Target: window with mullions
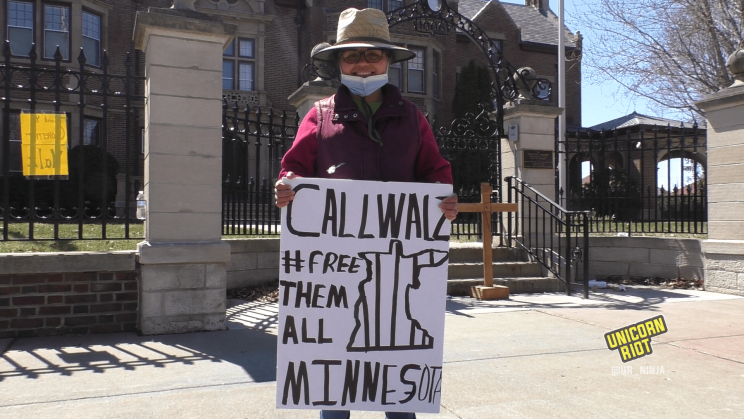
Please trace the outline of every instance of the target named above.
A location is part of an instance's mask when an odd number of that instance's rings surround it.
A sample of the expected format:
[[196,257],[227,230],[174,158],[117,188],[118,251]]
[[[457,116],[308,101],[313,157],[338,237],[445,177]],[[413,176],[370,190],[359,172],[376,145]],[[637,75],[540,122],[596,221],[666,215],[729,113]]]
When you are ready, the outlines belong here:
[[425,50],[417,48],[408,48],[417,55],[408,62],[408,92],[421,93],[425,92],[424,86],[425,82]]
[[8,1],[8,13],[7,20],[8,24],[7,31],[7,38],[9,41],[12,55],[19,56],[28,56],[32,46],[34,35],[33,31],[34,27],[34,8],[33,3],[22,2],[18,1]]
[[402,67],[401,62],[396,62],[398,63],[390,64],[388,71],[388,82],[393,85],[397,87],[401,92],[403,88],[402,83]]
[[373,8],[387,12],[398,8],[403,7],[403,0],[367,0],[367,8]]
[[70,48],[70,7],[44,4],[44,53],[43,57],[49,59],[53,59],[58,45],[64,60],[70,60],[69,52]]
[[499,59],[503,46],[503,41],[499,40],[492,40],[491,43],[491,51],[492,55],[491,58],[492,62],[497,63]]
[[85,118],[84,121],[83,137],[83,141],[85,145],[92,145],[101,146],[100,139],[101,122],[99,119],[89,118]]
[[239,38],[231,43],[223,53],[223,90],[229,90],[255,91],[255,41],[252,39]]
[[100,66],[100,53],[101,31],[101,17],[95,14],[83,10],[82,19],[82,45],[88,65]]
[[8,168],[10,172],[22,172],[22,167],[21,146],[22,142],[21,138],[20,119],[20,112],[16,111],[10,111],[9,118],[9,155],[7,156],[3,155],[2,147],[0,147],[0,165],[4,164],[7,160]]

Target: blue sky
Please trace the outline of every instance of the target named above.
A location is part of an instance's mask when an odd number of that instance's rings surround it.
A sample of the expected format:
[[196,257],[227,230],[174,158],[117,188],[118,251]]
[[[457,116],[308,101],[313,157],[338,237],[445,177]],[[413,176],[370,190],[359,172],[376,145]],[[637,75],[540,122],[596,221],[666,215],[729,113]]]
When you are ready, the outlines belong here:
[[[602,85],[595,85],[589,84],[587,75],[590,70],[583,65],[582,104],[582,126],[588,127],[629,114],[635,111],[642,114],[655,115],[653,111],[646,108],[644,100],[640,98],[633,103],[624,97],[615,97],[614,94],[618,87],[615,83],[609,83]],[[580,2],[573,0],[564,0],[564,6],[566,14],[566,24],[572,32],[579,30],[584,37],[584,43],[591,42],[591,32],[585,28],[573,26],[571,17],[581,13]],[[549,0],[551,10],[558,14],[559,6],[559,0]],[[524,4],[524,0],[500,0],[507,3]]]

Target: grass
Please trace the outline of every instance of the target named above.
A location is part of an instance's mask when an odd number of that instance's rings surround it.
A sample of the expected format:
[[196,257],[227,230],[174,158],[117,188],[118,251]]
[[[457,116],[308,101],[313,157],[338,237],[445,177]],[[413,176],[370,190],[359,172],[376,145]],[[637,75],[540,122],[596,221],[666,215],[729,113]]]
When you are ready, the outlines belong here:
[[[100,239],[102,235],[102,226],[95,224],[83,224],[83,240],[78,240],[78,224],[60,224],[58,232],[59,240],[54,240],[54,226],[50,224],[37,223],[33,225],[33,234],[34,240],[28,240],[29,234],[27,223],[10,223],[8,233],[9,241],[0,241],[0,253],[56,252],[65,252],[84,251],[91,252],[104,251],[135,250],[138,243],[142,241],[144,234],[144,228],[142,224],[130,224],[129,236],[134,239],[122,239],[126,237],[124,226],[119,224],[108,224],[106,228],[107,239]],[[0,232],[3,228],[0,224]]]
[[[73,252],[77,251],[94,252],[105,252],[127,250],[136,250],[137,244],[143,240],[145,227],[141,224],[130,224],[130,236],[134,239],[125,239],[124,225],[110,224],[106,227],[107,239],[100,239],[103,226],[95,224],[84,224],[83,229],[83,240],[78,240],[78,224],[63,224],[59,226],[59,240],[53,240],[54,228],[52,224],[35,223],[33,231],[34,240],[29,240],[28,223],[10,223],[8,233],[10,241],[0,241],[0,253],[59,252]],[[688,223],[652,223],[620,223],[592,220],[594,230],[606,229],[610,231],[589,233],[591,237],[604,237],[617,236],[618,232],[631,231],[630,237],[657,237],[706,239],[708,234],[698,233],[682,232],[682,228],[689,230]],[[280,238],[279,234],[260,235],[248,234],[246,235],[223,235],[223,239],[274,238]],[[452,234],[450,241],[456,243],[479,242],[477,235],[462,235],[458,238]],[[670,228],[673,233],[650,233],[649,230],[657,230],[662,227]],[[707,227],[706,223],[698,223],[698,232]],[[467,225],[460,225],[460,232],[467,232]],[[471,224],[469,231],[476,232],[475,225]],[[641,233],[641,228],[647,232]]]
[[707,238],[707,222],[679,222],[675,221],[669,222],[618,222],[606,220],[590,220],[590,236],[602,237],[613,236],[617,236],[618,232],[628,232],[631,237],[658,237],[681,238],[696,238],[703,239]]

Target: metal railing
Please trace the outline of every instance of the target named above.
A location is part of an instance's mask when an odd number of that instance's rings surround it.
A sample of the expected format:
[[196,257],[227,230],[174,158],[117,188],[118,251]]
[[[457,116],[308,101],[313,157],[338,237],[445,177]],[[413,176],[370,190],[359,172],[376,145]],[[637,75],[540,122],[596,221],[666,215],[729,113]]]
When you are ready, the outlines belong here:
[[[126,55],[123,75],[109,74],[109,57],[105,51],[99,68],[88,67],[82,49],[77,59],[78,65],[64,63],[58,48],[53,61],[38,62],[35,44],[25,60],[12,59],[9,41],[3,48],[4,63],[0,65],[0,91],[2,95],[2,133],[0,139],[0,217],[2,221],[2,240],[117,239],[141,238],[142,234],[131,234],[130,225],[137,222],[132,211],[137,190],[132,178],[140,174],[139,117],[144,101],[144,77],[134,75],[130,55]],[[20,115],[27,112],[63,114],[67,116],[69,177],[24,177],[23,170]],[[123,191],[117,191],[117,174],[124,171]],[[109,150],[119,150],[116,158]],[[122,202],[117,208],[117,198]]]
[[561,204],[569,210],[590,210],[590,232],[595,233],[613,233],[624,232],[629,234],[668,233],[707,234],[707,151],[706,132],[694,124],[691,128],[679,127],[632,127],[606,131],[582,130],[567,133],[565,140],[556,139],[557,160],[564,159],[567,172],[565,191],[556,181],[556,193]]
[[589,215],[587,211],[568,211],[517,177],[506,177],[508,185],[508,203],[519,203],[519,212],[506,215],[508,236],[507,242],[510,246],[514,243],[528,252],[530,256],[540,263],[566,286],[566,295],[570,294],[573,285],[582,285],[584,298],[588,298]]

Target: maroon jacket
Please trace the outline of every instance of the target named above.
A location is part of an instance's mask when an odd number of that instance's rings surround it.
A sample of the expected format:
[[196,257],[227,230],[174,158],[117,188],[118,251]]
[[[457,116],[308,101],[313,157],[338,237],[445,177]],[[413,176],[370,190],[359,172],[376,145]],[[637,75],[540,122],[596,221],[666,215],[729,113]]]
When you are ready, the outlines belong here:
[[[369,138],[366,119],[353,101],[347,88],[342,85],[334,96],[316,102],[315,107],[308,112],[299,128],[294,142],[283,158],[279,178],[284,177],[289,170],[299,176],[308,177],[407,182],[442,183],[452,184],[451,165],[441,156],[432,132],[425,118],[415,105],[401,96],[399,90],[394,86],[388,84],[383,87],[383,103],[373,117],[373,121],[382,139],[382,146]],[[330,166],[338,166],[333,174],[328,174]]]

